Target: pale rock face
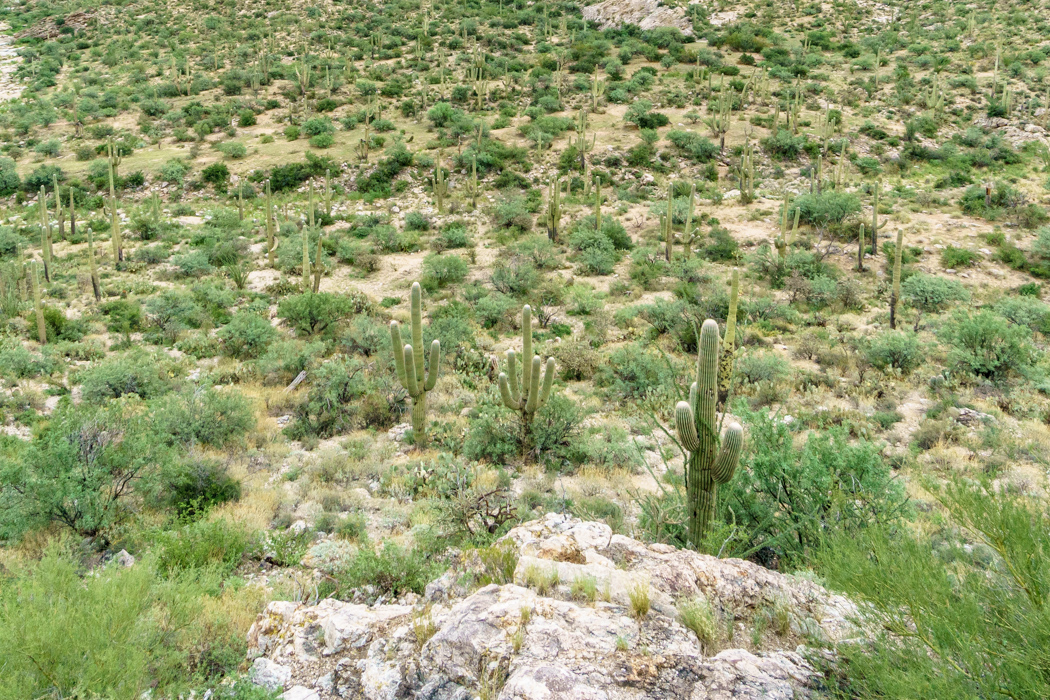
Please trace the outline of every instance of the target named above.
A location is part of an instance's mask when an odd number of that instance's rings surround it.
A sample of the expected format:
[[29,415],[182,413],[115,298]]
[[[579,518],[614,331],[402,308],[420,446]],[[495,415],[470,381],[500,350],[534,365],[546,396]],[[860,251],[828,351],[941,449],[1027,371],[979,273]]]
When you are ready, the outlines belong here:
[[661,27],[674,27],[680,29],[684,35],[692,35],[692,23],[686,16],[682,8],[663,5],[657,0],[602,0],[604,1],[584,7],[582,13],[584,20],[597,22],[602,29],[621,26],[625,24],[635,24],[645,30]]
[[[811,582],[773,572],[746,561],[718,558],[614,535],[608,525],[552,514],[513,529],[504,539],[519,555],[513,584],[487,586],[470,593],[455,582],[459,577],[451,572],[427,589],[428,607],[403,605],[363,605],[326,600],[310,607],[288,602],[272,602],[249,631],[249,643],[257,665],[290,669],[291,680],[323,699],[352,697],[373,700],[467,700],[477,697],[483,687],[501,700],[629,700],[679,698],[686,700],[793,700],[811,697],[816,672],[801,641],[815,636],[831,643],[863,635],[849,621],[856,613],[855,605]],[[696,636],[678,621],[678,600],[704,596],[714,609],[742,621],[776,606],[787,615],[790,629],[780,649],[765,645],[760,653],[734,647],[706,656]],[[630,594],[641,586],[648,588],[651,608],[641,619],[632,614]],[[592,600],[573,599],[573,582],[585,577],[596,597]],[[544,594],[522,585],[539,580],[549,582]]]
[[253,683],[271,690],[277,690],[282,688],[290,681],[292,673],[291,668],[274,662],[264,657],[260,657],[255,660],[251,669],[249,677]]

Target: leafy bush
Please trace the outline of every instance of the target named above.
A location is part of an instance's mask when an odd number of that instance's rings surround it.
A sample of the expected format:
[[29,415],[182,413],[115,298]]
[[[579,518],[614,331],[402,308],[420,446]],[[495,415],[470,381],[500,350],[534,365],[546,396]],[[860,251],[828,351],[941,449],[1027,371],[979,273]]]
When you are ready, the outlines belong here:
[[456,284],[464,280],[469,270],[468,262],[458,255],[430,253],[423,259],[421,285],[428,291],[432,292],[451,284]]
[[641,399],[652,393],[659,393],[668,391],[676,380],[676,375],[666,359],[641,343],[619,348],[613,351],[606,362],[600,368],[595,378],[596,385],[607,389],[611,397],[622,399]]
[[229,323],[218,331],[218,338],[223,344],[226,354],[242,359],[258,357],[279,335],[267,319],[255,313],[240,311],[234,315]]
[[11,536],[50,522],[61,523],[83,536],[97,537],[124,518],[129,498],[142,480],[152,477],[170,456],[156,438],[153,423],[140,411],[129,410],[117,401],[103,408],[85,406],[60,408],[52,417],[49,425],[15,456],[0,459],[0,530]]
[[91,403],[98,404],[130,394],[137,395],[144,399],[151,399],[168,392],[172,387],[168,364],[156,356],[142,351],[136,351],[123,356],[112,356],[81,371],[77,377],[82,385],[83,399]]
[[295,408],[294,420],[286,429],[287,434],[294,439],[310,436],[325,438],[361,427],[390,428],[397,421],[403,409],[404,394],[389,371],[375,372],[364,362],[356,358],[337,358],[323,364],[312,373],[310,389],[305,400]]
[[717,156],[719,152],[718,146],[707,139],[694,132],[678,130],[671,130],[666,135],[667,140],[673,144],[682,154],[694,162],[701,163],[708,163]]
[[373,546],[363,546],[346,566],[334,573],[341,590],[349,594],[366,589],[371,592],[367,599],[374,600],[381,596],[398,596],[410,592],[422,594],[427,584],[439,575],[446,566],[424,547],[406,549],[387,541],[378,552]]
[[202,520],[186,524],[177,529],[158,532],[152,540],[157,553],[157,564],[159,572],[169,577],[188,571],[207,569],[225,574],[230,573],[242,560],[252,543],[250,536],[240,527],[220,519],[215,521]]
[[239,500],[241,493],[241,483],[229,475],[225,467],[219,461],[207,459],[191,459],[176,462],[164,470],[161,479],[161,492],[164,503],[175,510],[177,516],[181,518],[195,518],[203,514],[213,506],[227,502]]
[[842,223],[861,210],[860,199],[855,194],[834,190],[827,190],[819,194],[806,194],[795,198],[791,205],[792,210],[796,208],[800,211],[800,220],[819,228],[824,228]]
[[1026,370],[1030,365],[1033,358],[1029,331],[1024,327],[1013,324],[991,311],[984,310],[977,313],[957,313],[940,330],[940,337],[951,346],[950,361],[958,368],[970,374],[996,381],[1004,379],[1008,373]]
[[883,332],[873,337],[865,346],[864,351],[866,359],[876,368],[884,371],[891,368],[898,370],[904,374],[908,374],[927,359],[928,348],[921,348],[918,339],[914,333],[899,330]]
[[334,330],[334,326],[354,312],[355,304],[351,298],[337,294],[324,292],[314,293],[309,292],[284,298],[278,305],[278,316],[285,321],[300,335],[316,335]]
[[153,423],[156,432],[167,437],[169,441],[186,445],[200,444],[220,447],[239,439],[255,426],[255,417],[250,404],[239,392],[231,389],[220,390],[210,386],[169,395],[160,400]]

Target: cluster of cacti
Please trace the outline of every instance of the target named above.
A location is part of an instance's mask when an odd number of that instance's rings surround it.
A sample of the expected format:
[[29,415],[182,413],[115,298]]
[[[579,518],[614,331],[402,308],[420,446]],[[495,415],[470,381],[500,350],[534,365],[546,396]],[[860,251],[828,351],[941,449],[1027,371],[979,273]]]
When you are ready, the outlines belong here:
[[470,198],[472,211],[477,209],[477,203],[480,192],[479,182],[477,176],[477,159],[476,155],[472,155],[471,177],[467,185],[467,193]]
[[520,414],[521,422],[521,441],[523,457],[528,457],[531,450],[531,426],[536,412],[546,404],[549,398],[554,377],[555,363],[554,358],[548,358],[544,366],[540,357],[532,353],[531,306],[525,305],[522,310],[522,347],[520,381],[517,366],[517,356],[513,349],[506,351],[506,371],[499,374],[498,383],[503,403],[508,408]]
[[892,286],[890,300],[890,325],[891,329],[896,329],[896,316],[897,306],[900,296],[900,286],[901,268],[903,249],[903,230],[899,229],[897,234],[892,275]]
[[718,486],[729,482],[735,471],[743,441],[743,431],[739,424],[732,422],[719,442],[716,421],[716,408],[718,395],[719,331],[716,321],[708,319],[703,324],[700,332],[696,379],[690,388],[688,401],[681,401],[676,405],[675,414],[676,429],[679,441],[686,452],[685,481],[687,542],[692,547],[699,548],[715,514]]
[[561,202],[560,198],[561,194],[561,181],[555,177],[552,178],[548,187],[548,195],[546,219],[547,234],[550,241],[558,243],[560,222],[562,217]]
[[440,371],[441,348],[439,340],[433,340],[429,356],[429,368],[425,368],[422,332],[421,289],[419,283],[413,283],[411,291],[411,344],[403,344],[398,321],[391,321],[390,327],[392,346],[398,379],[412,400],[411,419],[414,443],[418,448],[426,445],[426,406],[427,394],[435,387]]
[[719,153],[725,152],[725,137],[730,127],[731,115],[734,98],[733,88],[725,86],[724,78],[720,84],[720,95],[715,107],[713,115],[705,120],[713,135],[719,139]]
[[434,195],[436,208],[439,215],[444,213],[444,205],[445,199],[448,193],[448,183],[441,162],[440,154],[435,161],[434,173],[432,177],[432,187]]

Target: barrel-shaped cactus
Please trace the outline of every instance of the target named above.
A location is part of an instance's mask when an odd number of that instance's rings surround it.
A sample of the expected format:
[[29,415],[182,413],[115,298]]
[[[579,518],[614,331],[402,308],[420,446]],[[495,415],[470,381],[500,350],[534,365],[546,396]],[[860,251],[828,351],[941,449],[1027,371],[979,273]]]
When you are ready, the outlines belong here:
[[426,395],[435,387],[439,374],[441,352],[439,340],[434,340],[430,350],[429,369],[425,366],[422,333],[421,289],[419,283],[413,283],[411,294],[411,344],[403,344],[399,325],[397,321],[391,321],[390,325],[392,346],[398,378],[412,400],[412,412],[411,419],[414,443],[418,447],[423,447],[426,442]]
[[729,425],[720,442],[716,429],[717,382],[720,337],[718,324],[709,318],[703,323],[700,336],[696,381],[691,386],[688,401],[679,401],[675,411],[676,430],[681,445],[688,452],[685,467],[686,505],[686,519],[688,543],[695,548],[699,548],[716,510],[718,485],[729,482],[736,469],[743,440],[742,427],[735,422]]
[[532,353],[531,306],[525,305],[522,310],[522,345],[520,381],[517,366],[517,355],[513,349],[506,352],[506,371],[499,374],[498,382],[502,400],[506,407],[521,414],[521,439],[523,456],[528,457],[531,449],[531,427],[535,413],[547,403],[551,392],[555,370],[555,358],[548,358],[544,367],[541,357]]

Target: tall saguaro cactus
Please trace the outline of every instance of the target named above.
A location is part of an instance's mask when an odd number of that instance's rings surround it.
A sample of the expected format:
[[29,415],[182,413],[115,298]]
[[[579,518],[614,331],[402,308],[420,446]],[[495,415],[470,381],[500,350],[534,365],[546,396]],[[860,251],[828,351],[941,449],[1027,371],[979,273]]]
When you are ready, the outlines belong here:
[[900,289],[901,269],[903,245],[903,230],[898,230],[897,234],[892,275],[892,287],[890,299],[890,328],[896,330],[896,314],[897,306],[900,296]]
[[412,399],[412,410],[411,419],[415,445],[420,448],[426,444],[426,403],[427,393],[434,389],[439,375],[441,354],[440,341],[435,339],[431,345],[428,371],[424,364],[424,356],[422,332],[421,289],[418,282],[413,284],[411,292],[411,344],[402,344],[400,326],[397,321],[391,321],[390,327],[392,345],[397,375],[399,380]]
[[680,401],[675,408],[676,429],[680,442],[688,454],[685,465],[687,543],[694,548],[699,547],[708,529],[716,507],[718,485],[728,483],[736,470],[743,441],[743,431],[739,424],[733,423],[727,428],[720,444],[716,430],[717,377],[719,354],[719,330],[716,321],[709,319],[702,324],[700,336],[696,380],[690,388],[689,401]]
[[555,368],[555,358],[548,358],[544,368],[540,356],[532,354],[531,306],[525,305],[522,310],[522,355],[520,384],[517,367],[517,356],[513,349],[506,351],[506,372],[499,373],[498,382],[502,400],[506,407],[519,413],[521,417],[522,455],[527,457],[531,448],[531,427],[535,413],[547,403],[551,392]]
[[718,405],[724,406],[728,397],[732,376],[734,362],[735,340],[739,290],[739,276],[737,268],[732,270],[731,289],[723,347],[718,366]]
[[34,263],[32,266],[32,275],[31,277],[34,306],[39,343],[42,345],[47,343],[46,323],[44,318],[39,279],[38,272],[38,266]]

